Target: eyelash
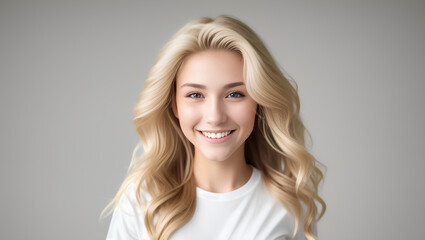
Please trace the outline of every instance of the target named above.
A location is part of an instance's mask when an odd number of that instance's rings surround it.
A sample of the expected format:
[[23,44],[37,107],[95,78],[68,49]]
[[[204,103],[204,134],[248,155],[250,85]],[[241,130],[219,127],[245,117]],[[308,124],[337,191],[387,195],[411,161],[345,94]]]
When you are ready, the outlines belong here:
[[[243,93],[236,91],[234,91],[230,93],[229,92],[228,96],[232,94],[239,94],[239,96],[237,97],[233,97],[236,98],[241,98],[245,96]],[[197,99],[199,97],[191,97],[195,94],[197,94],[201,95],[200,93],[196,92],[192,93],[191,93],[186,96],[189,98]]]
[[228,96],[232,94],[239,94],[239,97],[236,98],[241,98],[245,96],[243,93],[236,91],[233,92],[229,93],[229,95]]

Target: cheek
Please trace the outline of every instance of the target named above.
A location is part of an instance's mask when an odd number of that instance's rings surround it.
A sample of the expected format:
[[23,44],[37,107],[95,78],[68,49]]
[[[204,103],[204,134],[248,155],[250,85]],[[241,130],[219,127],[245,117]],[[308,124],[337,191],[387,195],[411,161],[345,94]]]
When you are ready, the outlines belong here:
[[182,102],[177,101],[177,106],[179,117],[180,127],[181,127],[184,134],[188,137],[188,134],[192,133],[197,121],[198,121],[199,111],[193,106],[189,104]]
[[182,102],[178,102],[177,105],[178,110],[180,119],[185,122],[190,122],[194,120],[199,114],[199,110],[195,105],[186,103],[183,100]]
[[255,120],[257,105],[255,102],[247,102],[247,103],[240,106],[232,111],[233,119],[238,122],[240,126],[248,129],[249,128],[253,128],[253,127]]

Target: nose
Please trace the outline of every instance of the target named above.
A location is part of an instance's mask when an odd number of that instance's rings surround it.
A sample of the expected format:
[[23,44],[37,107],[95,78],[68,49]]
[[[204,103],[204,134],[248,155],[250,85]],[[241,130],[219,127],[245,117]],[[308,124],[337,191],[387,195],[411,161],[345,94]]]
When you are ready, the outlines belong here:
[[215,98],[216,99],[211,99],[204,110],[205,117],[208,124],[213,125],[219,125],[226,122],[227,120],[227,116],[225,104],[221,101],[219,99]]

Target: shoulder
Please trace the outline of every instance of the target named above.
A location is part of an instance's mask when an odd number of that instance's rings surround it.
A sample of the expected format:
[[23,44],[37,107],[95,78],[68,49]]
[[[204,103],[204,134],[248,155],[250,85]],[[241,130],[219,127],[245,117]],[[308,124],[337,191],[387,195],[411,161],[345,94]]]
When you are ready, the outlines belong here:
[[[300,218],[299,227],[296,236],[294,239],[294,240],[298,240],[298,239],[302,240],[306,239],[304,232],[304,223],[305,219],[308,209],[307,205],[302,201],[299,201],[301,205],[302,209],[302,213],[303,215],[301,220]],[[318,233],[317,232],[317,225],[316,221],[314,221],[311,227],[312,232],[317,238]]]
[[126,189],[124,193],[122,194],[120,198],[119,203],[116,208],[118,208],[122,211],[129,214],[142,214],[143,210],[142,206],[139,203],[137,199],[137,195],[138,193],[140,197],[143,202],[147,202],[150,198],[149,195],[142,190],[139,191],[139,194],[136,190],[136,186],[138,186],[134,183],[131,183]]
[[[111,220],[106,240],[107,239],[144,239],[147,235],[146,231],[144,227],[144,211],[143,207],[138,204],[137,197],[136,184],[130,184],[120,198],[119,203],[114,210]],[[140,196],[143,201],[148,200],[149,196],[141,191]]]
[[[290,234],[292,234],[295,228],[295,217],[289,213],[285,206],[282,205],[277,199],[270,191],[266,185],[262,175],[261,178],[261,190],[263,195],[264,201],[263,199],[262,205],[266,205],[273,206],[273,214],[280,216],[280,220],[281,218],[283,223],[291,229]],[[293,240],[305,240],[306,238],[304,232],[304,222],[308,209],[308,207],[303,201],[299,200],[301,207],[302,214],[296,234]],[[315,236],[317,236],[317,225],[315,221],[312,226],[312,231]]]

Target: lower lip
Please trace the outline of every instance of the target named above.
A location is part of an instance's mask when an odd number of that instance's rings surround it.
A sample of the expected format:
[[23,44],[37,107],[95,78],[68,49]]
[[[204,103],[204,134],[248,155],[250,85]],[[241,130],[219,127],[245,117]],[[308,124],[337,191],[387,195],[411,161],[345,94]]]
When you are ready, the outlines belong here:
[[222,143],[228,140],[233,134],[236,130],[233,130],[230,134],[225,137],[219,138],[220,139],[210,138],[202,134],[202,132],[198,131],[199,134],[207,141],[211,143]]

